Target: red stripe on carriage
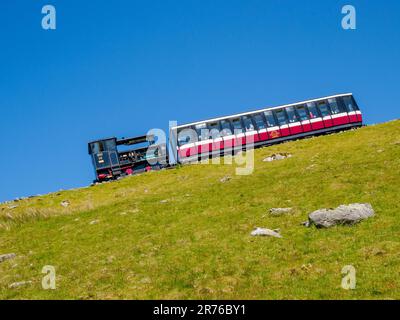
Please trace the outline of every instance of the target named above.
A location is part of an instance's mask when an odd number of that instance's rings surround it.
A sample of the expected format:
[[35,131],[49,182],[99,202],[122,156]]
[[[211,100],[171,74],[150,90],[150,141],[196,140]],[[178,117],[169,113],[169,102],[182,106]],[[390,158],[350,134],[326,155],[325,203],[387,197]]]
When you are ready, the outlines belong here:
[[304,132],[307,132],[312,130],[311,124],[310,121],[306,120],[304,121],[302,121],[302,127]]
[[224,146],[225,150],[227,148],[232,148],[234,144],[234,139],[232,138],[225,139],[224,137]]
[[333,126],[333,122],[331,116],[327,116],[323,118],[323,122],[325,127],[331,127]]
[[213,141],[212,146],[212,151],[217,151],[223,149],[224,149],[224,143],[221,139],[221,141]]
[[298,134],[303,132],[303,129],[300,123],[297,125],[289,125],[290,133],[291,135]]
[[334,125],[341,125],[349,123],[349,118],[346,112],[341,114],[334,115],[332,116],[333,124]]
[[281,135],[282,136],[288,136],[290,135],[290,131],[288,125],[285,125],[280,127]]
[[353,112],[349,112],[348,114],[349,120],[351,123],[358,122],[358,118],[356,113],[354,110]]
[[312,130],[317,130],[322,129],[324,128],[324,124],[322,120],[322,118],[319,118],[316,122],[315,119],[313,123],[313,121],[310,121]]
[[259,132],[258,137],[259,135],[259,140],[262,141],[268,140],[268,134],[265,130],[265,132]]
[[246,136],[245,141],[246,145],[255,143],[259,141],[260,141],[259,137],[257,132],[253,132],[249,133],[246,133]]

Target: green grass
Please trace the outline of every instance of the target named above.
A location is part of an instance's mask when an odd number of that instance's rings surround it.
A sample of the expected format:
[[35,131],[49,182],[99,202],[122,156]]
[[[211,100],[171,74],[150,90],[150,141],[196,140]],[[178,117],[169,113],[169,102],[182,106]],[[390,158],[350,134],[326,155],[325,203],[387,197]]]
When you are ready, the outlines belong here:
[[[254,174],[246,176],[235,175],[235,165],[192,165],[130,177],[116,182],[46,195],[17,202],[18,208],[9,209],[10,204],[0,204],[0,254],[14,252],[17,258],[0,263],[0,298],[5,299],[223,299],[400,299],[400,120],[387,123],[331,135],[291,142],[256,150]],[[377,215],[357,225],[336,227],[329,229],[306,228],[300,225],[313,210],[356,202],[370,202]],[[350,264],[357,269],[357,286],[355,290],[341,289],[342,267]],[[57,273],[57,290],[43,290],[41,269],[44,265],[54,265]],[[281,229],[282,239],[249,236],[255,226]],[[272,207],[294,207],[294,214],[271,218],[267,212]],[[289,152],[294,156],[281,161],[263,162],[263,158],[277,152]],[[15,289],[8,289],[9,284],[19,281],[33,281],[28,285]],[[59,203],[68,199],[71,205],[64,209]],[[220,179],[228,174],[233,178],[222,184]]]

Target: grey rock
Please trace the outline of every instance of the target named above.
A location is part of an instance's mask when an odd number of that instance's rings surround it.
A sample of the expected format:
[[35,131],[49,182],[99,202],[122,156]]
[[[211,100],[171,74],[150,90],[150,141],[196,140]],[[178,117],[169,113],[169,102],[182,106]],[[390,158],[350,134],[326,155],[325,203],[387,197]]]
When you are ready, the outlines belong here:
[[18,207],[18,205],[12,205],[7,207],[9,208],[7,209],[14,209]]
[[256,229],[251,232],[251,235],[254,236],[267,236],[279,238],[283,238],[282,237],[279,232],[279,229],[271,230],[272,229],[262,228],[257,227]]
[[275,156],[275,160],[282,160],[286,158],[286,156],[280,154],[276,154]]
[[18,288],[32,283],[32,281],[23,281],[19,282],[15,282],[9,285],[9,288],[12,289]]
[[271,156],[266,158],[262,161],[265,162],[270,162],[276,160]]
[[99,223],[99,220],[94,220],[89,223],[91,225],[93,225]]
[[292,155],[288,153],[276,153],[278,154],[274,154],[268,157],[263,160],[265,162],[269,162],[277,160],[281,160],[292,157]]
[[227,181],[231,180],[231,177],[229,176],[225,176],[221,178],[220,181],[222,183],[229,182]]
[[62,205],[60,206],[67,207],[70,205],[70,202],[67,200],[62,201],[60,204]]
[[314,225],[319,228],[328,228],[337,225],[352,225],[370,217],[374,216],[374,211],[372,207],[369,203],[359,204],[358,202],[353,204],[345,205],[341,205],[334,209],[323,209],[317,210],[309,214],[309,223]]
[[14,253],[10,253],[8,254],[4,254],[0,255],[0,263],[4,261],[12,259],[16,257],[16,254]]
[[290,213],[292,210],[292,208],[271,208],[269,211],[270,214],[276,216],[277,216]]
[[166,199],[162,200],[161,199],[160,203],[164,203],[163,204],[168,202],[168,200]]

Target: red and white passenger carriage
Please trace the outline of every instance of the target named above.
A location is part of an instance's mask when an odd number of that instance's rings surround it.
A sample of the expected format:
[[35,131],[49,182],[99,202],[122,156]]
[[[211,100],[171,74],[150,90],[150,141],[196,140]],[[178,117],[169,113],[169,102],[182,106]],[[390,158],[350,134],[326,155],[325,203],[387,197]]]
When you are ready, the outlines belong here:
[[182,163],[212,156],[224,155],[250,147],[258,147],[300,138],[358,127],[362,125],[362,114],[352,94],[347,93],[299,102],[275,107],[270,107],[254,111],[206,120],[177,126],[172,128],[171,133],[176,137],[177,143],[176,149],[178,162]]

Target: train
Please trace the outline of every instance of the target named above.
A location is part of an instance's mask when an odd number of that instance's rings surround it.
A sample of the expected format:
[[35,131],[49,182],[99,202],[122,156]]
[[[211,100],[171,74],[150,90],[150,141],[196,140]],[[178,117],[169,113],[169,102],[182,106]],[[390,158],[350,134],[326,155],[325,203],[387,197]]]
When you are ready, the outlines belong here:
[[257,148],[287,141],[361,127],[363,123],[362,113],[352,93],[345,93],[283,105],[267,108],[179,125],[172,126],[169,131],[169,139],[161,142],[152,134],[120,139],[113,137],[88,142],[88,151],[91,158],[95,174],[95,182],[100,182],[117,179],[124,176],[155,170],[173,167],[178,164],[190,163],[213,157],[232,155],[239,151],[251,148]]

